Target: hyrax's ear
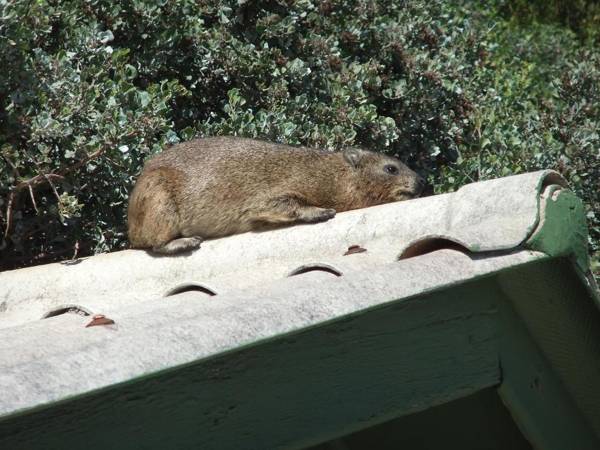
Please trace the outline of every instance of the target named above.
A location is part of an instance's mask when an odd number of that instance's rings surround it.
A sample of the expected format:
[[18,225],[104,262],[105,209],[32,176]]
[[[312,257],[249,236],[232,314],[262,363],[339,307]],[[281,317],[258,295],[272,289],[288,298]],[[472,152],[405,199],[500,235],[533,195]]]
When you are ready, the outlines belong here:
[[358,148],[348,148],[343,151],[343,156],[346,161],[352,166],[356,168],[360,166],[365,155],[367,152]]

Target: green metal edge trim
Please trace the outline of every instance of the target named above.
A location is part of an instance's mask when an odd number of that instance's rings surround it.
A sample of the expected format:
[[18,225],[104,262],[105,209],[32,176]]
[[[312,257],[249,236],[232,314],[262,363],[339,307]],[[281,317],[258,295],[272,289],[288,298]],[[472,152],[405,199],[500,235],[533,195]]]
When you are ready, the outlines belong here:
[[588,232],[584,207],[582,201],[570,191],[558,185],[551,185],[540,195],[539,224],[525,243],[526,248],[542,252],[552,257],[570,257],[581,271],[588,273],[590,266],[588,252]]
[[531,237],[538,231],[542,220],[543,196],[545,189],[549,186],[568,189],[569,187],[565,179],[557,172],[553,170],[544,170],[539,172],[535,190],[537,210],[534,220],[528,225],[524,233],[525,237],[518,245],[499,246],[495,248],[482,250],[480,245],[467,242],[456,237],[451,234],[428,234],[417,238],[407,243],[398,257],[398,259],[405,259],[407,252],[414,256],[413,252],[415,247],[437,240],[455,244],[473,253],[482,253],[503,252],[520,248],[525,248],[535,250],[540,250],[537,248],[528,247],[527,243]]
[[539,251],[551,257],[566,257],[573,262],[578,276],[595,302],[596,306],[600,309],[600,290],[591,270],[588,249],[588,232],[585,211],[582,201],[570,190],[566,180],[557,172],[548,170],[543,172],[539,179],[537,188],[538,194],[538,216],[536,221],[529,230],[529,237],[520,245],[524,248]]
[[555,185],[569,189],[568,183],[566,181],[558,172],[551,170],[546,170],[541,173],[536,187],[537,197],[537,216],[535,222],[528,228],[527,233],[528,238],[526,238],[524,242],[526,242],[532,234],[534,234],[536,230],[539,226],[541,221],[541,207],[543,194],[546,187],[550,185]]

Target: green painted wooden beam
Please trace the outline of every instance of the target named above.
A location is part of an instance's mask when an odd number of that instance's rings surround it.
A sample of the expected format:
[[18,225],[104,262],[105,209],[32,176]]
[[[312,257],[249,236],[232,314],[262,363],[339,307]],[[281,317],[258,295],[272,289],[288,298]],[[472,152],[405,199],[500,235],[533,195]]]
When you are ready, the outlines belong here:
[[377,450],[422,449],[501,450],[532,450],[531,446],[516,426],[510,414],[499,397],[496,388],[488,388],[477,393],[448,403],[430,408],[424,411],[401,417],[338,439],[310,448],[310,450],[363,450],[373,448]]
[[596,449],[600,448],[600,349],[600,314],[586,286],[582,284],[574,266],[565,258],[547,260],[498,275],[499,287],[505,297],[501,311],[505,330],[501,343],[501,359],[503,379],[499,392],[527,437],[541,449]]

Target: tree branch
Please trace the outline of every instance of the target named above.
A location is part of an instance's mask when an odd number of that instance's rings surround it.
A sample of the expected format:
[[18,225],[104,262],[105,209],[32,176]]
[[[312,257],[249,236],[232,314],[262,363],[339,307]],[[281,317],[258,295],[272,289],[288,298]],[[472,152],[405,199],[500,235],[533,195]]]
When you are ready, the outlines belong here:
[[[42,185],[49,184],[58,200],[60,201],[60,197],[52,180],[63,180],[66,174],[78,169],[90,161],[102,155],[109,147],[103,146],[83,159],[68,167],[56,172],[39,174],[26,180],[21,181],[13,187],[10,193],[6,211],[6,223],[4,237],[7,237],[12,227],[12,222],[14,206],[16,198],[23,189],[28,189],[32,199],[34,207],[37,213],[37,206],[34,199],[33,190],[38,188]],[[3,158],[13,167],[14,167],[5,157]]]
[[28,185],[30,196],[33,206],[37,214],[38,213],[39,213],[35,199],[33,189],[31,185]]

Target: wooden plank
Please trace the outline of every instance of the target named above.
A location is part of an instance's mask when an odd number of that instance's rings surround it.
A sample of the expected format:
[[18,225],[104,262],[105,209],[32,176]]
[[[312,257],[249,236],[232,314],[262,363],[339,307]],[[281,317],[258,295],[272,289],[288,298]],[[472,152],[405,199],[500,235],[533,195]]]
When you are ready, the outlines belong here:
[[566,449],[591,450],[600,448],[600,385],[600,314],[574,271],[574,267],[568,260],[546,260],[500,274],[498,291],[502,292],[505,301],[501,302],[502,333],[500,355],[503,381],[498,391],[521,430],[536,448],[547,450],[562,450]]
[[486,280],[445,291],[402,300],[297,333],[284,336],[243,349],[108,389],[5,420],[0,425],[0,447],[10,449],[84,448],[91,449],[160,449],[195,448],[223,450],[245,448],[301,448],[347,434],[402,415],[429,408],[497,384],[500,379],[497,351],[496,308],[493,300],[482,299],[476,294],[488,289]]
[[466,397],[416,413],[389,421],[330,442],[313,447],[306,450],[363,450],[367,449],[386,450],[416,449],[425,450],[451,449],[472,450],[532,450],[531,446],[519,430],[497,394],[497,389],[492,387]]

